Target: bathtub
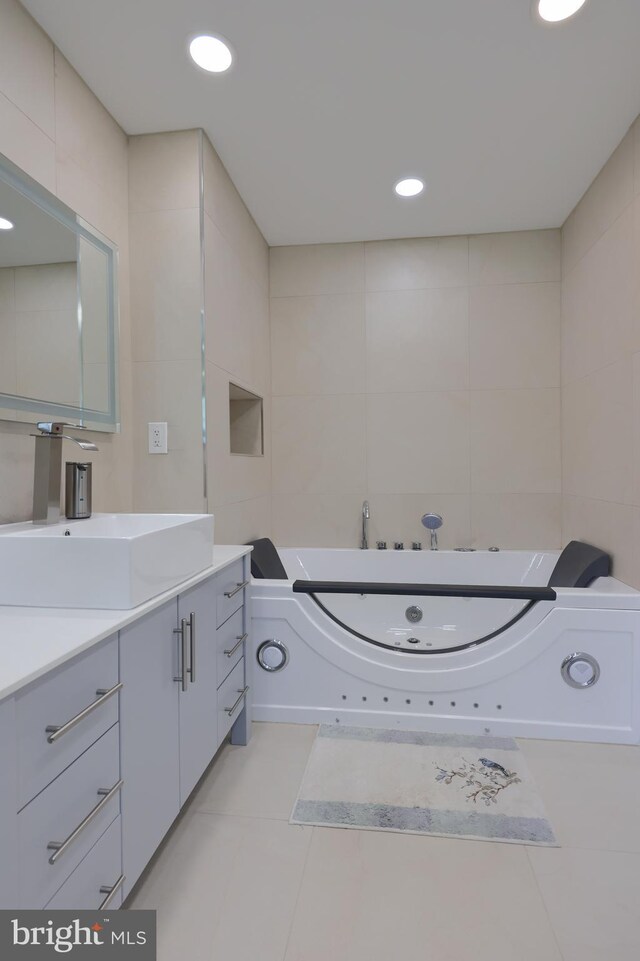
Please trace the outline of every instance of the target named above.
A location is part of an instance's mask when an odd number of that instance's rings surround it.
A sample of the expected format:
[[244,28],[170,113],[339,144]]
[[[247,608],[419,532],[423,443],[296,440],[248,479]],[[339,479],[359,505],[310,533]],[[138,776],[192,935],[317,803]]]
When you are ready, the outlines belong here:
[[[544,551],[397,551],[290,549],[279,551],[288,579],[253,579],[252,683],[256,720],[305,723],[331,723],[428,731],[636,743],[640,740],[637,698],[640,667],[640,593],[612,577],[598,577],[588,588],[546,588],[560,552]],[[405,589],[438,584],[455,595],[459,588],[444,585],[471,585],[499,596],[427,596]],[[372,593],[363,587],[381,585],[398,593]],[[342,593],[325,582],[336,582]]]

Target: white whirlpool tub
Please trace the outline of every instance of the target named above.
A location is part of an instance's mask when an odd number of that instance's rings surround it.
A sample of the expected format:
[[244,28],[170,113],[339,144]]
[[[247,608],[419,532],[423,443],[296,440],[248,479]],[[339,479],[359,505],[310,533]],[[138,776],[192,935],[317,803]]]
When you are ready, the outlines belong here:
[[[640,593],[612,577],[598,577],[586,588],[546,588],[560,552],[518,551],[433,552],[290,549],[279,551],[288,579],[253,578],[253,678],[254,716],[257,720],[342,724],[476,734],[480,733],[635,744],[640,740],[638,701],[640,665]],[[478,597],[476,589],[499,592],[505,584],[524,596]],[[410,587],[436,590],[439,584],[453,596],[411,593]],[[470,596],[457,596],[460,585],[475,585]],[[386,593],[371,592],[382,584]]]

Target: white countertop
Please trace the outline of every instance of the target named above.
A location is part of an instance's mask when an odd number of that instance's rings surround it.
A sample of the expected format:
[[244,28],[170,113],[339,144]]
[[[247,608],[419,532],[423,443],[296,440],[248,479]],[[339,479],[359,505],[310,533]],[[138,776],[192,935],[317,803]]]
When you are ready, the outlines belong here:
[[130,610],[98,610],[0,606],[0,701],[26,685],[108,637],[132,622],[213,575],[231,563],[248,554],[253,549],[249,546],[214,546],[211,566],[173,588]]

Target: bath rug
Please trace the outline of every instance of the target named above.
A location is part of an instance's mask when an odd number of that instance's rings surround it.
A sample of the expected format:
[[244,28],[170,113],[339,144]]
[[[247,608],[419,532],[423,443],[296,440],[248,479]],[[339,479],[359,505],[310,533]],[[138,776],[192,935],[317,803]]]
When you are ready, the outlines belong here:
[[505,738],[320,725],[290,820],[294,824],[390,831],[557,847],[557,842],[534,783],[515,739]]

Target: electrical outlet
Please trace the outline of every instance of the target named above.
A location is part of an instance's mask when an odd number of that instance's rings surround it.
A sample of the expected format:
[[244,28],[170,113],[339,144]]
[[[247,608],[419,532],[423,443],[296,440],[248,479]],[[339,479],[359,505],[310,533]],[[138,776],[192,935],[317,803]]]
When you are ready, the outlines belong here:
[[149,454],[168,454],[168,427],[167,422],[150,422],[148,425],[148,450]]

